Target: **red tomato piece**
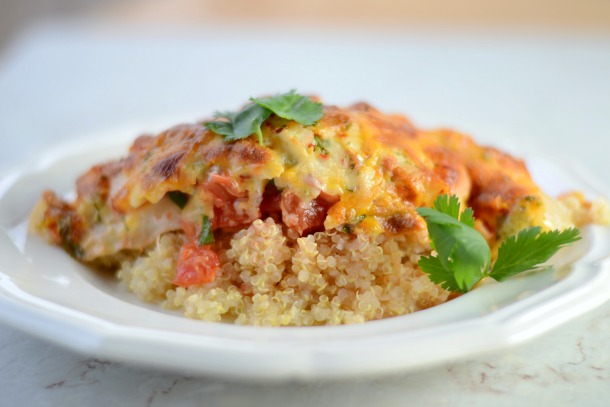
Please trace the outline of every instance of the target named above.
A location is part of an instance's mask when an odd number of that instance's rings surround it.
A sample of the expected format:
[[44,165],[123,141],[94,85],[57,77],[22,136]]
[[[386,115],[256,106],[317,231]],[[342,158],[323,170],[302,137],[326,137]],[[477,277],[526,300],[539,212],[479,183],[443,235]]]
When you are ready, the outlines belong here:
[[336,200],[326,198],[330,196],[325,194],[309,202],[303,202],[294,193],[282,193],[281,200],[282,220],[287,226],[296,231],[301,235],[304,235],[324,230],[324,223],[328,209]]
[[239,191],[238,183],[233,179],[217,174],[209,174],[207,181],[203,184],[203,188],[213,194],[215,198],[215,206],[223,206],[226,202],[235,200],[235,198],[244,197],[248,194]]
[[193,285],[200,285],[214,281],[216,273],[220,266],[220,261],[218,256],[209,245],[200,246],[195,242],[189,242],[182,246],[180,252],[177,267],[177,272],[173,284],[183,287],[187,287]]
[[265,188],[262,201],[260,205],[260,211],[263,216],[272,216],[277,214],[281,214],[281,193],[276,186],[272,183],[268,183]]
[[249,214],[242,211],[238,212],[236,209],[236,202],[247,200],[248,192],[240,192],[238,184],[235,180],[216,174],[210,174],[207,181],[203,185],[204,190],[212,194],[214,198],[214,217],[212,221],[213,229],[237,227],[254,221]]

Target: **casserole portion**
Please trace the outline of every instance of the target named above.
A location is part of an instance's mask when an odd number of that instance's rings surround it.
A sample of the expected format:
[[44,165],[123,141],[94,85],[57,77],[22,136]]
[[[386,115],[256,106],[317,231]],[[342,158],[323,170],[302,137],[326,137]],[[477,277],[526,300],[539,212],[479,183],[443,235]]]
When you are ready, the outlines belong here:
[[271,113],[260,123],[260,134],[231,140],[202,123],[178,125],[157,135],[145,135],[137,138],[124,158],[96,165],[76,180],[76,200],[68,201],[47,190],[31,215],[31,228],[84,263],[117,271],[118,278],[143,300],[180,310],[191,318],[259,325],[315,325],[353,323],[405,314],[440,304],[457,295],[433,283],[418,267],[419,258],[432,252],[425,220],[416,212],[419,207],[431,207],[440,194],[456,195],[464,207],[472,207],[476,218],[475,226],[493,250],[504,239],[529,226],[541,226],[543,230],[564,229],[591,223],[608,223],[610,217],[604,202],[590,202],[576,192],[555,199],[544,194],[531,178],[523,162],[496,149],[477,145],[470,137],[450,130],[419,130],[404,116],[383,114],[367,104],[361,103],[345,108],[323,105],[320,118],[309,125]]

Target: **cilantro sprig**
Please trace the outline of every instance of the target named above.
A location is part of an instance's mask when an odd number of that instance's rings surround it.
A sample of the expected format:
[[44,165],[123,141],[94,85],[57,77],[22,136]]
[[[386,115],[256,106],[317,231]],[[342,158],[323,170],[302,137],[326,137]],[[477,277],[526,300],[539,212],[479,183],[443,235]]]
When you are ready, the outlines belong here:
[[416,210],[426,221],[433,248],[437,251],[437,256],[423,256],[418,263],[421,270],[425,272],[433,282],[448,290],[465,293],[485,277],[490,277],[500,282],[524,271],[537,269],[563,247],[580,240],[579,229],[571,228],[562,231],[556,230],[544,232],[537,226],[524,229],[514,236],[509,237],[500,245],[496,262],[491,267],[491,251],[484,238],[474,227],[474,218],[472,209],[468,208],[460,214],[460,202],[456,196],[441,195],[434,201],[434,208],[420,208]]
[[299,94],[294,89],[287,93],[265,98],[250,98],[250,103],[238,112],[218,112],[214,114],[214,119],[220,119],[203,123],[206,128],[224,137],[224,141],[232,141],[246,138],[253,134],[257,135],[259,144],[263,145],[263,137],[261,127],[264,122],[273,114],[288,120],[292,120],[305,125],[312,125],[322,118],[323,114],[322,104],[313,101],[309,98]]

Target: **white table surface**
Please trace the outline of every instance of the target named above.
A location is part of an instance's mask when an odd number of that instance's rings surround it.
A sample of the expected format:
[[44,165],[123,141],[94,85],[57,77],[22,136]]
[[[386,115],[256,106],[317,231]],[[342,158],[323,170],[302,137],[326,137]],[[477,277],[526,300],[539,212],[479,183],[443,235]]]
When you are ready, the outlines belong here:
[[[164,117],[178,117],[187,120],[200,119],[216,109],[234,108],[250,96],[293,89],[322,94],[325,100],[339,105],[365,99],[384,110],[403,112],[424,126],[444,125],[469,132],[481,141],[502,139],[502,144],[559,160],[574,156],[601,179],[604,190],[610,190],[610,37],[436,33],[339,33],[213,29],[185,33],[135,32],[51,24],[28,32],[0,55],[0,171],[22,160],[32,148],[39,149],[102,129]],[[189,377],[79,355],[0,324],[0,405],[48,406],[235,406],[258,405],[274,406],[465,405],[471,406],[570,405],[605,406],[610,404],[610,303],[520,347],[463,361],[451,362],[420,371],[375,378],[326,382],[269,384],[226,381],[209,377]]]

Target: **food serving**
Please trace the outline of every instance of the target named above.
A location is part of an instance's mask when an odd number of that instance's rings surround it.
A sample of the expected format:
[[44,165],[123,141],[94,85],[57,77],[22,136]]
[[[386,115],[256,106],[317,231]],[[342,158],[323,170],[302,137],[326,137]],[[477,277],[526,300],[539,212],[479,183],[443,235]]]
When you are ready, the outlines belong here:
[[610,212],[603,201],[589,202],[577,191],[551,199],[534,183],[522,161],[496,149],[477,145],[470,137],[450,130],[421,130],[403,116],[383,114],[364,102],[343,109],[325,105],[293,91],[275,96],[253,99],[239,111],[220,113],[206,122],[176,126],[156,135],[138,136],[125,158],[93,166],[76,180],[76,199],[71,202],[47,190],[31,215],[30,228],[64,249],[77,260],[94,267],[115,270],[120,280],[142,300],[179,310],[190,318],[258,325],[317,325],[354,323],[406,314],[443,303],[474,288],[485,277],[501,281],[546,262],[559,249],[578,240],[581,225],[610,222]]

